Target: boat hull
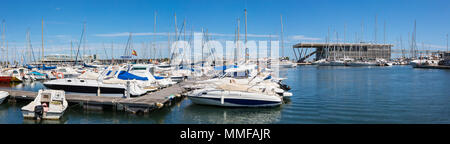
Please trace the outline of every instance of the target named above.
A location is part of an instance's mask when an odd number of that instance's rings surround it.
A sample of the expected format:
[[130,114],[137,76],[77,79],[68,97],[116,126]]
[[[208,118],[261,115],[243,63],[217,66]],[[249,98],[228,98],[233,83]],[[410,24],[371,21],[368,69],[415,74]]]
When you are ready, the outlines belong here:
[[2,104],[4,100],[8,97],[9,93],[4,91],[0,91],[0,104]]
[[[48,88],[51,89],[59,90],[63,90],[67,92],[71,92],[86,93],[97,93],[98,89],[98,87],[85,86],[71,85],[66,85],[48,84],[44,83],[43,85]],[[111,94],[115,94],[119,93],[120,94],[124,94],[125,90],[126,89],[120,88],[114,88],[104,87],[100,87],[101,94],[102,93]]]
[[[61,118],[63,116],[64,112],[59,113],[55,112],[46,112],[42,117],[42,119],[51,120],[57,120]],[[22,114],[24,118],[29,119],[34,119],[35,117],[35,112],[33,111],[22,110]]]
[[0,76],[0,82],[7,83],[8,83],[12,81],[12,77],[10,76]]
[[188,97],[193,103],[201,105],[209,105],[225,107],[271,107],[278,106],[282,104],[281,101],[270,101],[258,100],[240,99],[228,98],[224,98],[224,102],[222,103],[220,98],[200,97],[192,96],[188,96]]

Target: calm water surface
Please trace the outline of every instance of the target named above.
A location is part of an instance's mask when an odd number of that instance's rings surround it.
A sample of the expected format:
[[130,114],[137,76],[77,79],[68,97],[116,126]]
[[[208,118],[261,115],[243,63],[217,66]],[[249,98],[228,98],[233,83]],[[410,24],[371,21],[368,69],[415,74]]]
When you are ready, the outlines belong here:
[[[225,108],[195,105],[188,98],[175,105],[142,116],[109,110],[103,111],[86,111],[79,105],[72,105],[67,109],[63,119],[59,121],[42,121],[42,123],[121,123],[207,123],[237,123],[241,124],[272,123],[393,123],[450,123],[450,70],[414,69],[409,66],[379,67],[333,67],[299,66],[300,67],[284,70],[281,75],[289,78],[284,82],[292,87],[291,92],[295,95],[282,106],[273,108]],[[0,105],[0,123],[38,123],[33,120],[24,120],[19,109],[28,103],[19,102],[17,103],[4,103]],[[40,82],[31,84],[21,84],[13,86],[12,89],[24,89],[34,91],[44,87]],[[2,89],[11,89],[3,84]]]

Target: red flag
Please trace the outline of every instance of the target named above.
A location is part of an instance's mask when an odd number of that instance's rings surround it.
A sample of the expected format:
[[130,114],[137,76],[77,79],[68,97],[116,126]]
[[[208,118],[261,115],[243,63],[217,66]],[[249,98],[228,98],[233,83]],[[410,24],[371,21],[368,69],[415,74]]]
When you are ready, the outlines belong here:
[[137,56],[137,52],[134,50],[132,50],[132,55]]

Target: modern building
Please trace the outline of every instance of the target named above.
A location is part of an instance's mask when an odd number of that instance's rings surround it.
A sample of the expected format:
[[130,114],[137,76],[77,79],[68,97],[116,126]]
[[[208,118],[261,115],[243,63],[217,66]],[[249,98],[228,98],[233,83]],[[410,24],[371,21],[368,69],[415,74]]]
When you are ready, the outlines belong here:
[[[395,45],[389,44],[382,44],[360,43],[298,43],[293,46],[294,53],[298,61],[301,62],[305,60],[309,57],[315,54],[316,55],[315,59],[317,60],[327,58],[333,59],[344,58],[344,56],[349,58],[360,59],[374,59],[378,58],[389,59],[391,58],[391,48]],[[308,53],[308,49],[313,49]]]

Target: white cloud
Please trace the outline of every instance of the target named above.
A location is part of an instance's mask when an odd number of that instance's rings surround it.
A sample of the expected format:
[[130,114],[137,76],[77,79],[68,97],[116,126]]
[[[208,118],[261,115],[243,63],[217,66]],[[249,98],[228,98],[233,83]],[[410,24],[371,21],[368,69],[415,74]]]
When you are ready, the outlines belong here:
[[[101,37],[122,37],[129,36],[130,33],[128,32],[121,32],[119,33],[98,34],[94,34],[94,36]],[[142,32],[140,33],[132,33],[133,36],[150,36],[155,35],[162,36],[166,36],[170,33],[167,32],[158,33],[146,32]],[[273,35],[255,34],[247,34],[247,37],[254,37],[265,38],[274,37],[278,37],[278,35]],[[230,34],[212,33],[208,33],[209,36],[229,37],[233,37],[235,36],[234,34]],[[170,35],[174,36],[176,34],[171,32]],[[242,36],[246,36],[243,34],[239,35]],[[189,33],[191,32],[186,32]],[[199,31],[198,33],[200,33]]]
[[288,37],[291,39],[289,40],[296,41],[307,40],[312,41],[316,41],[321,40],[321,38],[307,37],[303,35],[295,35]]

